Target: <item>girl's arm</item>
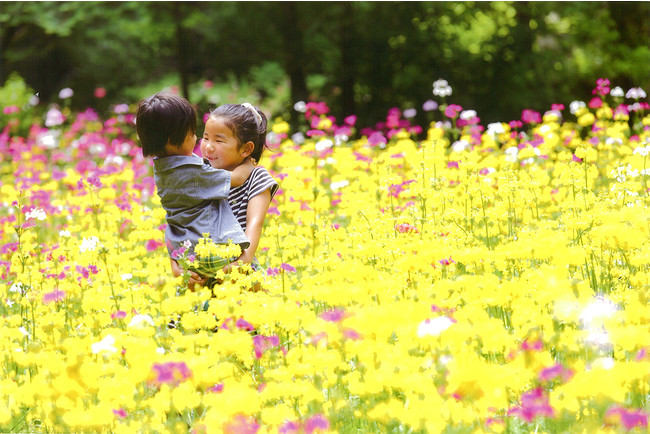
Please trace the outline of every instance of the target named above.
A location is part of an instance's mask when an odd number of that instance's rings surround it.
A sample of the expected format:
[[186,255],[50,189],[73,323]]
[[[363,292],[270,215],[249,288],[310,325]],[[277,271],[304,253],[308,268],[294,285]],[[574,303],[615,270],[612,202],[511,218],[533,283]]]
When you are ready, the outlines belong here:
[[268,209],[270,205],[271,197],[271,191],[270,188],[250,199],[247,206],[246,223],[246,227],[245,236],[250,240],[250,245],[242,254],[238,259],[246,263],[251,263],[258,248],[261,234]]

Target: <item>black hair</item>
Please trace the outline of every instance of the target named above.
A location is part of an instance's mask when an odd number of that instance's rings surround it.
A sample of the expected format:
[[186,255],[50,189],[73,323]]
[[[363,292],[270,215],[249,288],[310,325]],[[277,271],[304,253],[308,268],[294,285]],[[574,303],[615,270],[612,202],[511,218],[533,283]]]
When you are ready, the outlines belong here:
[[[265,115],[259,108],[240,104],[225,104],[218,107],[211,112],[210,116],[221,118],[228,127],[232,131],[239,141],[240,146],[250,141],[254,144],[254,149],[250,155],[256,162],[260,161],[264,149],[268,147],[266,143],[267,129],[267,119]],[[256,111],[260,117],[259,121],[251,109]]]
[[197,126],[197,117],[193,106],[184,98],[174,94],[165,92],[161,92],[142,100],[139,104],[136,115],[136,131],[143,150],[143,155],[161,157],[166,155],[165,148],[168,142],[171,146],[181,147],[188,134],[195,134]]

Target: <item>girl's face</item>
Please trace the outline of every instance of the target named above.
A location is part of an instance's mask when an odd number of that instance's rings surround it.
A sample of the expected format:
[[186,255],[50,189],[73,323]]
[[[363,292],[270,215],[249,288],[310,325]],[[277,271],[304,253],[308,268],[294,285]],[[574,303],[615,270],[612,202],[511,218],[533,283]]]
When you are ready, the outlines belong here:
[[231,129],[225,123],[222,118],[217,118],[210,116],[206,122],[204,134],[201,143],[200,147],[203,157],[208,159],[214,168],[223,169],[231,171],[244,161],[247,156],[246,150],[240,145],[238,140]]

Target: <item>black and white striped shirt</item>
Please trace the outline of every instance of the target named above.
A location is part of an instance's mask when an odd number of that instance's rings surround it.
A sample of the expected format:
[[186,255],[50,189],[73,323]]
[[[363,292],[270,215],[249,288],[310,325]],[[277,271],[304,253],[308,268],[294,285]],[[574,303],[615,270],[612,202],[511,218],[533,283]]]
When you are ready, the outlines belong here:
[[246,229],[246,223],[247,207],[250,199],[270,188],[271,198],[272,199],[279,186],[264,167],[256,166],[247,180],[240,186],[231,188],[228,197],[228,201],[237,220],[245,232]]

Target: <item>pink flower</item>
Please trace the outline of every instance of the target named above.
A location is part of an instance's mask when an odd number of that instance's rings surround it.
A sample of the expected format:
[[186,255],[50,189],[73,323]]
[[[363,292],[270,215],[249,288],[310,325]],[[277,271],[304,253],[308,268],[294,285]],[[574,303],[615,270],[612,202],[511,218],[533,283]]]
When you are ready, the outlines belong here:
[[361,334],[357,331],[351,328],[344,328],[342,332],[343,336],[345,339],[356,340],[361,340],[362,338]]
[[345,124],[350,126],[354,126],[357,120],[357,116],[353,115],[352,115],[345,118],[344,121]]
[[207,80],[203,82],[203,86],[205,89],[209,89],[213,87],[213,82],[209,80]]
[[538,377],[540,382],[546,382],[554,379],[559,377],[565,382],[569,380],[574,374],[572,370],[564,368],[561,364],[558,363],[551,367],[545,368],[540,372]]
[[400,233],[419,233],[418,229],[415,227],[407,223],[403,223],[395,226],[395,230]]
[[309,137],[320,136],[324,136],[325,134],[326,133],[320,130],[312,129],[310,130],[308,130],[306,134]]
[[112,313],[111,315],[111,319],[122,319],[126,317],[126,312],[124,311],[119,310],[117,311]]
[[292,265],[284,263],[282,263],[280,267],[283,270],[287,272],[296,272],[297,270]]
[[575,162],[582,162],[582,159],[578,157],[574,154],[572,156],[572,161]]
[[377,131],[377,132],[372,133],[368,138],[368,144],[372,146],[376,146],[382,144],[386,145],[387,141],[387,140],[382,133]]
[[462,107],[456,104],[451,104],[445,108],[445,115],[449,118],[455,118],[458,114],[458,113],[462,111]]
[[530,124],[534,124],[541,123],[542,119],[540,113],[537,112],[533,110],[528,109],[524,109],[522,113],[522,117],[521,118],[524,123]]
[[639,409],[627,409],[617,405],[615,405],[608,409],[605,415],[605,422],[610,425],[615,425],[619,426],[622,425],[625,429],[630,430],[638,427],[644,430],[648,425],[648,414]]
[[54,291],[47,293],[43,295],[43,302],[44,304],[48,304],[52,302],[57,302],[63,300],[65,297],[65,292],[63,291],[57,290],[55,289]]
[[549,403],[548,398],[541,387],[538,387],[530,391],[523,393],[521,399],[521,405],[517,407],[511,408],[508,412],[508,416],[516,416],[524,420],[529,423],[538,417],[555,417],[555,412]]
[[11,114],[16,113],[20,111],[19,107],[15,106],[16,105],[12,105],[10,106],[4,107],[3,112],[5,114]]
[[214,393],[219,393],[223,392],[224,388],[224,383],[218,383],[211,387],[206,390],[207,392]]
[[279,339],[277,335],[268,336],[258,335],[253,336],[253,341],[255,356],[257,359],[261,358],[264,352],[275,347],[279,346]]
[[588,107],[591,108],[598,108],[602,107],[603,103],[602,99],[599,97],[593,97],[588,104]]
[[94,90],[94,96],[99,99],[104,98],[106,95],[106,89],[102,87],[99,87]]
[[236,321],[235,326],[239,329],[247,331],[252,331],[254,330],[254,326],[250,323],[242,318],[240,318]]
[[299,433],[300,427],[300,422],[298,421],[286,421],[282,423],[278,429],[278,432],[282,434],[295,434]]
[[121,408],[119,409],[114,409],[112,410],[115,416],[120,419],[123,419],[127,417],[127,413],[125,409]]
[[346,316],[346,312],[342,309],[337,308],[325,311],[320,314],[318,317],[328,322],[341,322]]
[[160,247],[164,245],[165,244],[161,242],[153,239],[151,239],[147,241],[145,246],[147,251],[151,252],[156,250]]
[[537,339],[537,340],[530,342],[532,341],[525,340],[521,345],[521,349],[525,351],[541,351],[543,348],[543,343],[541,340]]
[[167,362],[165,363],[153,363],[152,369],[155,375],[154,382],[157,384],[166,384],[175,385],[186,380],[192,376],[192,372],[187,366],[185,362]]
[[328,431],[330,427],[329,421],[324,415],[320,414],[316,414],[305,421],[304,426],[304,430],[306,434],[310,434],[319,431]]
[[255,434],[259,430],[260,426],[254,418],[245,415],[240,413],[234,416],[233,419],[223,424],[223,432],[227,434]]

